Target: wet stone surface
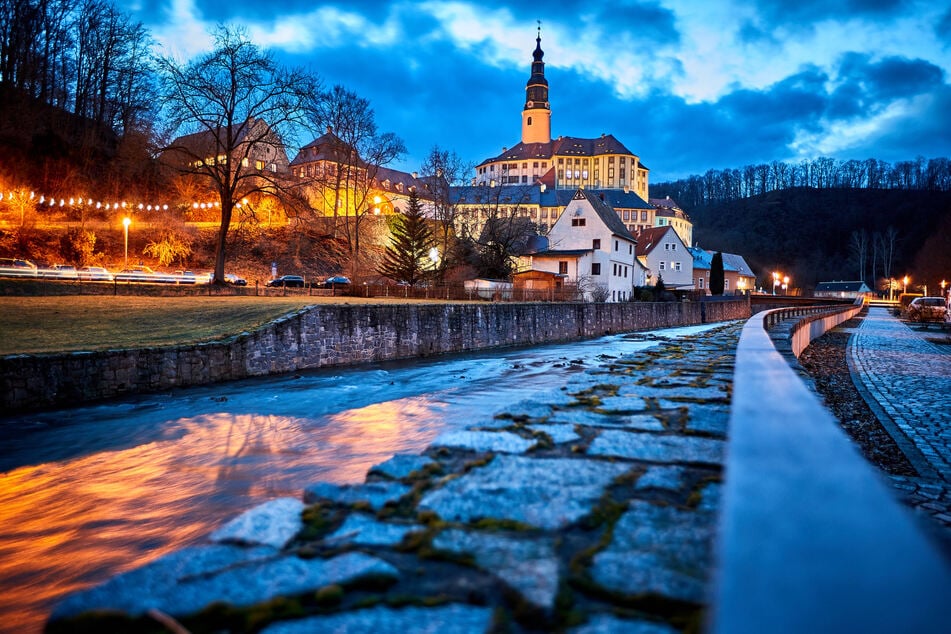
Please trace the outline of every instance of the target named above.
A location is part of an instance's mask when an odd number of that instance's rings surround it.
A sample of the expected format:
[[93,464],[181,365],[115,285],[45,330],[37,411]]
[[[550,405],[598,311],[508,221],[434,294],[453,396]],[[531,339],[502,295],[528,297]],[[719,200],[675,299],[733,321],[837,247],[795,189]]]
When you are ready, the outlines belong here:
[[[94,609],[126,613],[121,630],[154,629],[150,608],[169,614],[190,631],[250,631],[274,634],[321,631],[416,632],[624,632],[666,634],[702,629],[712,569],[713,538],[725,450],[733,354],[741,325],[735,322],[619,358],[607,357],[573,375],[567,385],[486,418],[476,417],[469,429],[445,434],[420,456],[397,456],[369,470],[365,484],[347,487],[317,482],[305,490],[303,508],[283,501],[219,531],[226,544],[209,543],[173,554],[67,599],[58,609],[49,631],[71,631],[72,618]],[[300,527],[288,541],[286,526]]]

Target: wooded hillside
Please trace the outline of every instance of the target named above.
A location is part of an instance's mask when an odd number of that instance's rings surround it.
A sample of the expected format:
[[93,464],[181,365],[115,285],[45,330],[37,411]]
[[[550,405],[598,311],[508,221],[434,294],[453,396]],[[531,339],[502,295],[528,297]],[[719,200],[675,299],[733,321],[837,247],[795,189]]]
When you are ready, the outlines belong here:
[[[771,191],[760,195],[699,205],[691,208],[678,201],[694,222],[694,239],[702,248],[742,254],[763,283],[763,276],[774,270],[790,274],[793,287],[809,289],[821,281],[861,279],[861,270],[865,270],[865,281],[871,285],[880,282],[886,272],[883,251],[873,248],[873,239],[894,236],[894,250],[890,270],[890,277],[912,276],[914,285],[929,284],[929,292],[937,293],[940,279],[951,279],[951,192],[910,190],[837,188],[821,189],[801,187]],[[861,265],[857,239],[864,233],[866,238],[865,265]]]

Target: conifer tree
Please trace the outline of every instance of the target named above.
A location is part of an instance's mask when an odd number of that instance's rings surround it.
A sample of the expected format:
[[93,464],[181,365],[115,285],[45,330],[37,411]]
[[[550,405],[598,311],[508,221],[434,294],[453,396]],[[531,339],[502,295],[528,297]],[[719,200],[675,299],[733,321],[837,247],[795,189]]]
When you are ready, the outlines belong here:
[[723,295],[725,276],[723,258],[721,252],[716,252],[713,256],[711,262],[709,287],[712,295],[718,296]]
[[404,282],[414,286],[427,277],[435,267],[430,258],[430,250],[434,245],[432,232],[423,215],[418,196],[415,190],[410,190],[408,210],[396,218],[392,231],[391,243],[387,246],[382,263],[378,269],[379,273],[394,280]]

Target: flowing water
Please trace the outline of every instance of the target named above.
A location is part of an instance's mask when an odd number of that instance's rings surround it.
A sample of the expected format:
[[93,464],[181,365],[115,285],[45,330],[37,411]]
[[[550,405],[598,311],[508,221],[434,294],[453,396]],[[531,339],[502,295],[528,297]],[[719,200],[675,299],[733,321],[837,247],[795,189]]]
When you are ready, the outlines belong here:
[[[440,432],[485,421],[508,405],[528,398],[544,400],[544,393],[564,386],[569,374],[597,364],[599,355],[619,356],[654,345],[654,338],[615,336],[568,344],[494,351],[490,354],[452,356],[242,381],[47,413],[0,419],[0,632],[39,632],[50,610],[63,595],[98,583],[200,539],[228,519],[257,504],[281,496],[299,496],[304,487],[314,482],[361,483],[368,469],[397,453],[421,453]],[[698,326],[657,331],[651,334],[673,337],[696,333],[712,326]]]

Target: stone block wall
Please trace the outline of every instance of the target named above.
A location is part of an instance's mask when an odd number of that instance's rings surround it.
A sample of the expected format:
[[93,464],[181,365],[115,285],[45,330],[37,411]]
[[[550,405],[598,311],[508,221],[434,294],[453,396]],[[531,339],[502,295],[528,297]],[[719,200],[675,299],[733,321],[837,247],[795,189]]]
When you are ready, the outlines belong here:
[[11,412],[72,405],[130,394],[309,369],[490,349],[497,347],[531,345],[574,340],[638,330],[665,328],[750,317],[748,299],[727,302],[682,303],[550,304],[542,303],[376,304],[372,305],[328,304],[312,306],[277,320],[253,332],[241,334],[223,341],[181,346],[41,355],[12,355],[0,359],[0,389],[3,411]]

